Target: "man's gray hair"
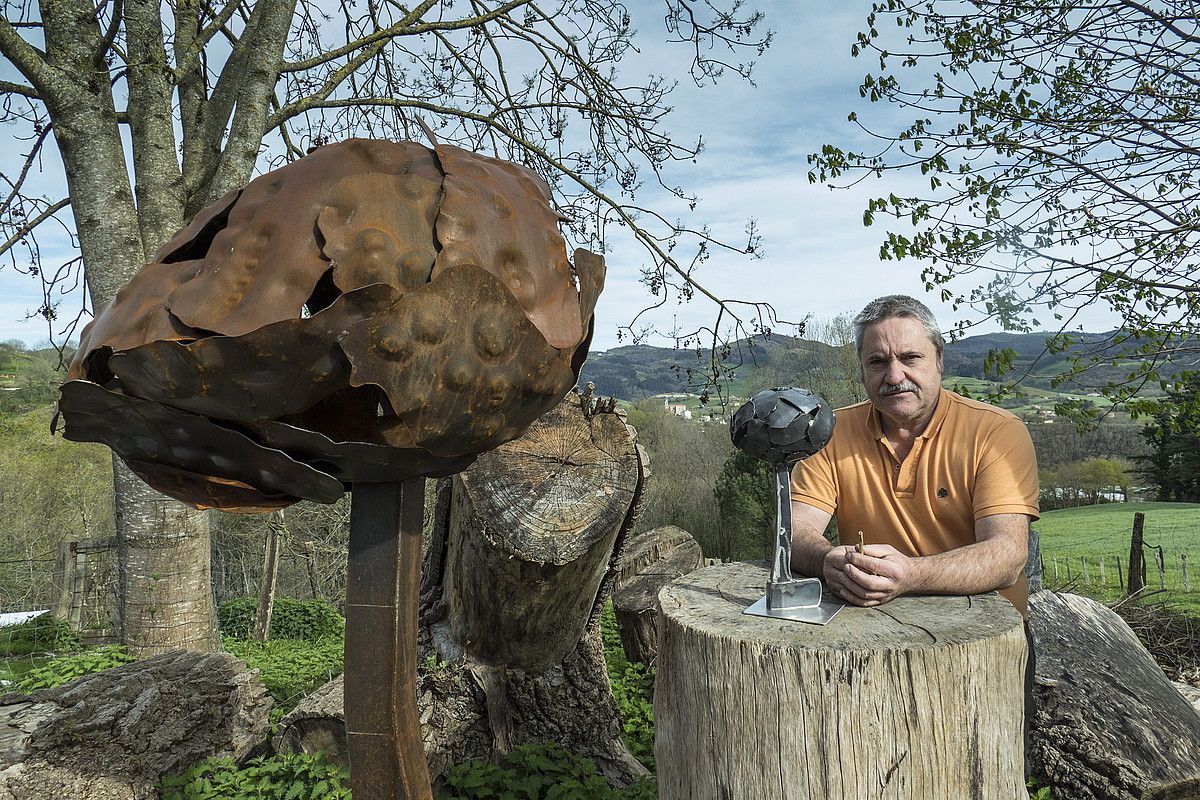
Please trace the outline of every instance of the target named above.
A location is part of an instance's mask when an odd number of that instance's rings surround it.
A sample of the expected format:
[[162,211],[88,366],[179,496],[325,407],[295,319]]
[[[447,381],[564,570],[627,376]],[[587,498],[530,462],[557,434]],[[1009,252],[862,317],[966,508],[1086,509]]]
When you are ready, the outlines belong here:
[[882,321],[893,318],[914,318],[924,326],[928,335],[936,350],[937,355],[940,359],[944,352],[945,342],[937,322],[929,308],[915,298],[905,295],[887,295],[871,301],[853,320],[856,352],[861,358],[863,337],[867,328]]

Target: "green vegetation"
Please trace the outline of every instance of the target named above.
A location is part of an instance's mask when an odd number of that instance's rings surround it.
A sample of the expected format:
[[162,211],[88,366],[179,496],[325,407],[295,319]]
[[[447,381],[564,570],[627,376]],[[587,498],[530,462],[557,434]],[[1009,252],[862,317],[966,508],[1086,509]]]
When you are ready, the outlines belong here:
[[119,645],[110,645],[52,659],[42,665],[33,667],[23,674],[11,688],[18,692],[29,693],[39,689],[51,688],[71,681],[89,674],[132,662],[136,659],[127,653],[124,647]]
[[438,800],[483,800],[487,798],[522,800],[654,800],[657,796],[656,784],[652,779],[640,781],[623,790],[612,789],[591,760],[551,744],[518,746],[498,764],[481,761],[469,761],[451,766],[446,776],[447,790],[438,796]]
[[1150,422],[1140,431],[1149,446],[1149,453],[1137,459],[1140,463],[1139,474],[1156,488],[1156,495],[1158,500],[1192,502],[1200,501],[1200,392],[1200,373],[1186,373],[1180,381],[1170,386],[1164,398],[1138,401],[1133,406],[1150,417]]
[[[268,638],[311,641],[317,641],[331,637],[340,637],[344,635],[345,619],[332,605],[321,599],[298,600],[284,597],[277,597],[273,606]],[[218,609],[218,623],[222,635],[236,639],[250,639],[255,625],[258,601],[255,597],[243,597],[221,603]]]
[[720,525],[719,550],[709,555],[726,560],[744,560],[765,558],[770,549],[776,506],[774,475],[768,464],[736,449],[726,458],[714,490],[720,513]]
[[349,777],[345,770],[329,763],[320,755],[300,754],[256,758],[240,767],[230,758],[209,759],[193,766],[181,775],[166,777],[160,782],[161,800],[350,800]]
[[[1071,582],[1074,591],[1111,602],[1121,595],[1121,577],[1117,571],[1118,558],[1123,570],[1127,570],[1134,512],[1145,513],[1144,533],[1148,593],[1159,588],[1156,564],[1157,548],[1162,547],[1166,591],[1153,596],[1153,601],[1183,614],[1200,617],[1200,548],[1194,534],[1200,527],[1200,504],[1172,503],[1114,503],[1045,512],[1034,527],[1039,533],[1047,586],[1053,587]],[[1191,591],[1184,591],[1181,554],[1187,555]],[[1105,562],[1104,582],[1100,580],[1099,559]],[[1081,558],[1088,562],[1088,572],[1085,578]],[[1058,576],[1056,580],[1054,568],[1057,558]]]
[[79,636],[71,630],[67,622],[53,617],[50,613],[45,613],[24,622],[0,628],[0,655],[5,657],[43,653],[62,653],[77,650],[80,646]]
[[605,604],[601,617],[601,631],[608,675],[622,721],[622,740],[633,755],[651,771],[655,771],[654,752],[654,727],[653,706],[654,670],[642,664],[628,661],[622,647],[611,602]]
[[276,704],[271,713],[276,720],[294,708],[302,698],[341,673],[343,669],[344,641],[341,636],[331,636],[314,641],[281,639],[262,642],[228,638],[224,638],[224,646],[227,652],[244,661],[250,667],[260,671],[260,677]]

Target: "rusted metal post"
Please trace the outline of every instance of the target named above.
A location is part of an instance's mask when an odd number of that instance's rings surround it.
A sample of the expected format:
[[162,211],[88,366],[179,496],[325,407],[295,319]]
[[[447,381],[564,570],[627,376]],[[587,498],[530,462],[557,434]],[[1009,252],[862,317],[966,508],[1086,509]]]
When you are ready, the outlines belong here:
[[428,769],[420,733],[416,691],[418,602],[425,479],[417,478],[397,483],[353,484],[347,580],[344,705],[352,791],[355,800],[432,800]]

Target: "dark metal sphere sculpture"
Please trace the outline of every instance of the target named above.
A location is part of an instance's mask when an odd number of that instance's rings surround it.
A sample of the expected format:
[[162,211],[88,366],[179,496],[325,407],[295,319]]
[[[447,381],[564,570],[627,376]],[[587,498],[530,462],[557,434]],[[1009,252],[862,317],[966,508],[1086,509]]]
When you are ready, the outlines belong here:
[[804,389],[796,388],[762,389],[739,408],[731,420],[730,431],[733,444],[751,456],[776,465],[790,463],[814,454],[827,444],[832,434],[835,420],[833,409],[823,398]]
[[481,453],[516,437],[573,386],[590,342],[593,310],[604,281],[603,259],[580,249],[569,263],[547,184],[523,167],[440,144],[431,149],[411,142],[353,140],[324,147],[223,197],[161,248],[85,329],[59,403],[67,439],[104,442],[150,485],[191,505],[241,511],[280,509],[302,498],[331,503],[352,483],[384,483],[460,472]]

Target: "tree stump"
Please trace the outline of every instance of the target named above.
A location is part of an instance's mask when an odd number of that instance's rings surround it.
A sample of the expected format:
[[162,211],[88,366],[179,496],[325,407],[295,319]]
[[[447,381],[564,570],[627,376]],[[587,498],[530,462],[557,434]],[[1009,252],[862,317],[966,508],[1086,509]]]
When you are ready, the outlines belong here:
[[1088,598],[1045,591],[1030,596],[1030,624],[1035,652],[1034,703],[1030,747],[1035,776],[1053,784],[1055,800],[1200,800],[1200,715],[1166,677],[1126,623],[1115,612]]
[[[418,711],[430,774],[436,777],[457,760],[503,755],[518,744],[550,740],[590,757],[611,782],[624,785],[647,772],[620,742],[620,720],[607,675],[598,622],[625,540],[637,520],[645,472],[645,459],[622,415],[612,411],[593,412],[578,394],[569,394],[560,406],[537,420],[523,436],[482,457],[463,474],[439,484],[433,527],[422,571]],[[275,745],[284,750],[339,752],[345,742],[341,684],[331,684],[303,702],[281,722]]]
[[0,698],[0,800],[147,800],[158,797],[156,785],[163,775],[177,773],[210,756],[243,757],[266,738],[271,700],[257,674],[229,654],[176,651],[86,676],[59,687],[37,691],[29,696],[10,694]]
[[1008,800],[1023,796],[1023,686],[1026,646],[1020,614],[998,594],[963,597],[907,597],[873,609],[847,607],[826,627],[742,615],[742,610],[763,595],[768,576],[764,563],[736,563],[703,568],[665,587],[660,596],[662,612],[655,702],[656,752],[661,800],[771,797],[787,800],[909,800],[913,798],[962,798]]
[[700,546],[688,532],[674,526],[664,526],[636,534],[628,541],[614,582],[612,599],[616,621],[625,655],[631,661],[650,665],[654,663],[657,653],[658,593],[666,584],[703,566],[703,557]]

